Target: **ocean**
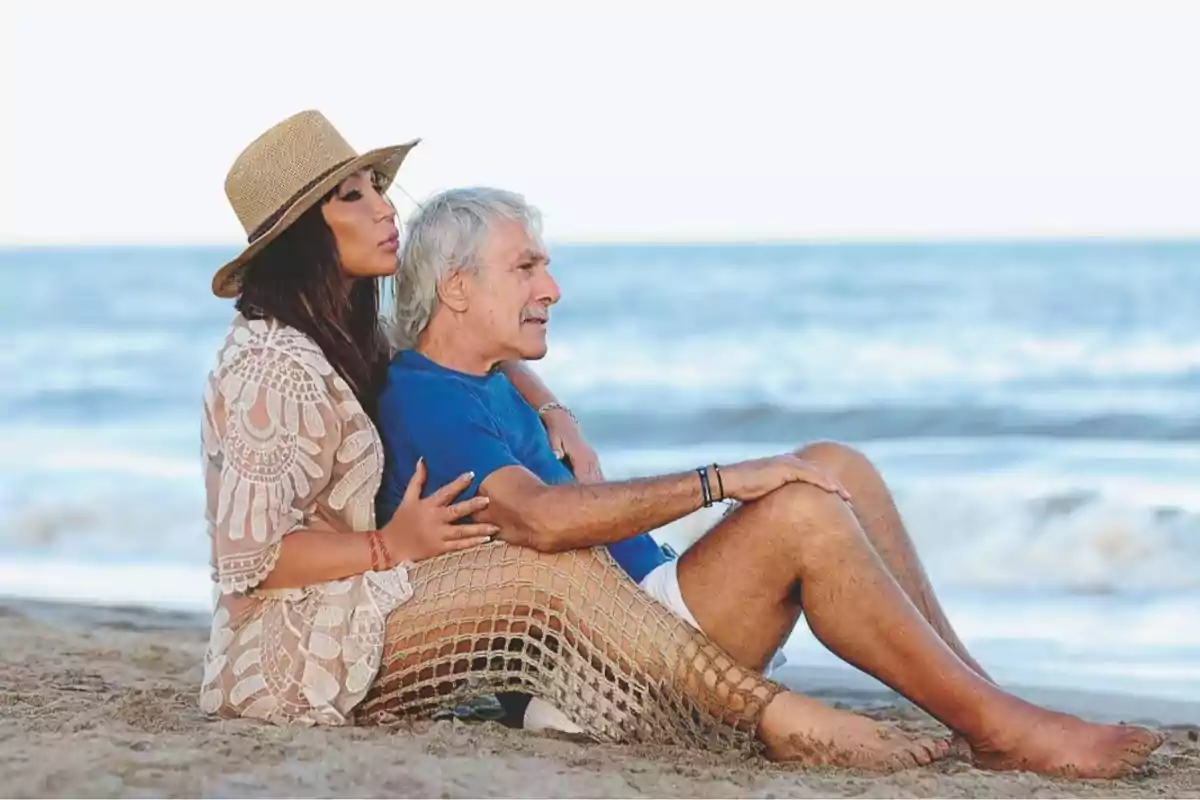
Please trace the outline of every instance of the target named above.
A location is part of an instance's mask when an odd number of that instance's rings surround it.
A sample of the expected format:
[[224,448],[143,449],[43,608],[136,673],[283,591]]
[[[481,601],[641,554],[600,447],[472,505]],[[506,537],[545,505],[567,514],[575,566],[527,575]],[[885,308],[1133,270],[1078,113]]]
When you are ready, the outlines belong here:
[[[535,368],[579,417],[609,477],[620,478],[777,453],[820,438],[850,442],[875,460],[888,480],[950,618],[979,660],[1003,683],[1200,700],[1200,242],[802,244],[798,245],[557,245],[550,249],[564,299],[552,312],[549,355]],[[202,610],[210,604],[199,441],[200,389],[233,311],[208,293],[210,275],[232,247],[0,249],[0,594]],[[793,665],[836,663],[802,626],[785,648]],[[703,527],[699,516],[658,531],[658,537],[684,547]]]

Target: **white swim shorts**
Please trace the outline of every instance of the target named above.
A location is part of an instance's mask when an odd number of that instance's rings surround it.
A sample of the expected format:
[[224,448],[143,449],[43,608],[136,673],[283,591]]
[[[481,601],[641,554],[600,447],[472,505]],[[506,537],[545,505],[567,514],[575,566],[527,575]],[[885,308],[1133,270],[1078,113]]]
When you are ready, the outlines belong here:
[[[641,583],[641,588],[698,631],[704,633],[702,628],[684,601],[679,585],[677,568],[678,560],[674,558],[660,565],[645,576]],[[777,651],[764,671],[765,676],[770,677],[774,670],[787,662],[782,650]]]

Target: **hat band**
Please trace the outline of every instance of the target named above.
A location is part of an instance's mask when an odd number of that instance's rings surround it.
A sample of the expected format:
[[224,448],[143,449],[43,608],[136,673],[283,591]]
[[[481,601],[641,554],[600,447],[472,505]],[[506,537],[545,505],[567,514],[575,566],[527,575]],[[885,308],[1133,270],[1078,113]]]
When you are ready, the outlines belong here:
[[358,156],[352,156],[336,163],[308,182],[251,232],[248,237],[248,244],[252,244],[271,229],[287,212],[297,202],[314,187],[353,160]]

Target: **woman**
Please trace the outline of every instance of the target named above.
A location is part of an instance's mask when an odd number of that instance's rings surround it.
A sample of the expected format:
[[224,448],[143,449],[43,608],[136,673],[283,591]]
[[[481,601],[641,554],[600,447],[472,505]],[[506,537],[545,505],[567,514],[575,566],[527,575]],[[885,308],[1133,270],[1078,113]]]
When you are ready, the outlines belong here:
[[[372,503],[382,472],[382,448],[370,415],[388,353],[379,328],[377,280],[395,272],[398,238],[393,209],[382,196],[414,142],[357,155],[319,112],[303,112],[268,130],[239,156],[226,181],[226,192],[249,237],[249,247],[214,276],[213,291],[236,299],[238,312],[205,388],[203,432],[208,517],[217,597],[200,701],[205,712],[289,723],[334,725],[427,713],[483,692],[517,691],[547,700],[596,739],[759,749],[776,759],[890,768],[926,763],[947,753],[945,742],[918,740],[801,698],[747,670],[642,592],[600,549],[548,555],[491,541],[495,527],[458,521],[483,508],[487,498],[451,503],[470,480],[469,474],[423,498],[420,470],[390,523],[376,530]],[[550,396],[532,374],[517,373],[524,395],[539,407]],[[591,455],[574,432],[559,435],[586,460]]]
[[[210,654],[203,705],[214,712],[236,695],[251,716],[313,716],[312,721],[340,722],[359,691],[338,692],[324,709],[304,702],[295,686],[276,707],[273,692],[250,691],[260,683],[304,681],[303,673],[249,671],[247,682],[213,681],[229,662],[228,633],[253,612],[273,612],[281,623],[294,628],[296,618],[342,616],[378,636],[379,620],[360,604],[366,594],[403,597],[407,589],[385,574],[355,577],[354,553],[345,553],[317,575],[306,574],[308,551],[335,554],[330,548],[353,546],[347,537],[329,538],[330,528],[365,529],[377,481],[369,476],[381,462],[381,451],[358,397],[372,398],[376,373],[388,356],[375,324],[378,305],[376,278],[394,273],[397,230],[389,218],[381,242],[354,240],[355,224],[372,213],[361,201],[368,182],[389,179],[411,145],[358,159],[355,165],[380,163],[353,172],[289,225],[282,218],[254,239],[249,250],[217,274],[213,289],[218,296],[237,295],[239,312],[206,387],[203,427],[209,495],[209,520],[221,593],[214,625],[214,647]],[[320,115],[301,114],[255,144],[231,174],[229,193],[249,231],[262,226],[258,218],[275,210],[248,208],[242,174],[273,175],[270,165],[250,167],[256,152],[269,152],[285,138],[327,125]],[[582,441],[569,415],[548,408],[543,418],[560,448],[571,451],[590,476],[600,475],[595,454]],[[396,559],[420,560],[419,543],[398,524],[381,529],[378,544]],[[340,437],[362,451],[359,470],[337,469],[320,449],[341,427]],[[290,582],[314,578],[349,578],[352,584],[334,600],[320,592],[277,589]],[[555,400],[532,372],[514,364],[510,373],[532,403],[543,406]],[[458,528],[438,520],[433,553],[477,543],[448,537],[470,529],[486,536],[492,529],[481,526]],[[312,495],[314,523],[289,531],[287,518]],[[316,662],[304,665],[313,681],[343,680],[337,666]],[[331,398],[343,405],[341,417],[333,419],[331,406],[310,401],[331,380]],[[332,268],[335,240],[344,253],[350,284]],[[355,674],[378,668],[367,647]],[[445,508],[451,486],[424,504]],[[263,659],[262,650],[234,648],[241,658]],[[266,603],[267,598],[302,598],[303,604]],[[460,504],[449,512],[466,515],[473,504]],[[311,483],[329,477],[324,495]],[[297,419],[290,431],[286,411],[293,408]],[[282,534],[303,532],[283,545]],[[306,256],[324,252],[325,264]],[[254,596],[241,591],[258,581]],[[312,308],[328,309],[328,316],[308,312]],[[307,491],[298,489],[296,481],[310,482]],[[237,536],[249,524],[251,536]],[[302,464],[304,454],[317,457]]]

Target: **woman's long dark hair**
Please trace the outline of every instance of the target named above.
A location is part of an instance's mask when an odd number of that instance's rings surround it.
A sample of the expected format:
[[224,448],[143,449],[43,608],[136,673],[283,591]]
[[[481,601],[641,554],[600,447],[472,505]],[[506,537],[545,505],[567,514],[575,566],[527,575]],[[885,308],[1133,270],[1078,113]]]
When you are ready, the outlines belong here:
[[308,210],[252,259],[241,279],[241,291],[236,303],[236,309],[249,319],[272,319],[295,328],[312,338],[336,371],[345,379],[368,414],[374,419],[376,402],[387,367],[388,350],[379,315],[380,281],[373,279],[348,280],[342,271],[334,235],[324,220],[321,209],[327,198]]

